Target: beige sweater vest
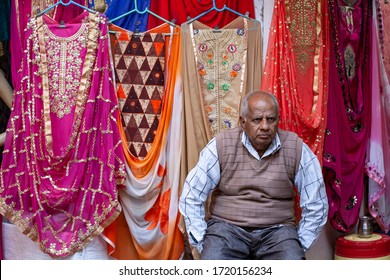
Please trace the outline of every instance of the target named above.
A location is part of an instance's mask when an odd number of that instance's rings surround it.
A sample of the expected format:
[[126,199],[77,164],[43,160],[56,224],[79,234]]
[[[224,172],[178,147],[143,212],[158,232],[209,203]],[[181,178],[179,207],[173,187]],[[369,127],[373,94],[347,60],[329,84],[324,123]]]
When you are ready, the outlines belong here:
[[221,171],[221,180],[213,193],[210,208],[210,217],[223,220],[239,226],[252,227],[265,227],[277,224],[295,224],[294,205],[294,178],[299,166],[302,148],[302,140],[294,133],[279,129],[278,133],[281,143],[281,149],[259,161],[252,156],[242,143],[242,127],[236,128],[224,131],[217,136],[216,141]]

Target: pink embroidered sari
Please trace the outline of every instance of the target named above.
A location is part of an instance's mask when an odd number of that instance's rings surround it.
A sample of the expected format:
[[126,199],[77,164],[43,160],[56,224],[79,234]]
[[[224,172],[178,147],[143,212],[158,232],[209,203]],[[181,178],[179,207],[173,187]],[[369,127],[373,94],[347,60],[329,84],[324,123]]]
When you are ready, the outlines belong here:
[[352,230],[358,220],[360,207],[363,201],[364,187],[364,168],[371,124],[371,38],[372,2],[364,0],[351,1],[351,7],[342,0],[330,0],[329,7],[332,39],[331,43],[330,73],[327,130],[325,139],[323,169],[329,203],[329,221],[334,229],[343,232],[348,232]]
[[58,23],[46,15],[31,19],[27,27],[24,57],[20,75],[21,79],[16,88],[14,106],[8,126],[0,177],[0,212],[30,238],[38,243],[41,250],[53,257],[62,257],[70,255],[84,248],[92,239],[101,234],[106,227],[117,217],[121,209],[118,199],[118,185],[122,185],[125,179],[124,166],[124,156],[117,121],[119,116],[113,81],[112,67],[109,54],[110,48],[106,18],[98,14],[83,12],[80,16],[66,23],[66,28],[61,28]]
[[373,45],[372,52],[372,61],[378,61],[378,64],[372,64],[372,105],[371,132],[368,144],[366,164],[365,171],[369,178],[368,185],[368,209],[371,215],[376,221],[382,230],[387,233],[390,229],[390,100],[389,65],[390,31],[390,5],[384,5],[378,0],[374,2],[374,18],[378,19],[373,27],[372,38]]

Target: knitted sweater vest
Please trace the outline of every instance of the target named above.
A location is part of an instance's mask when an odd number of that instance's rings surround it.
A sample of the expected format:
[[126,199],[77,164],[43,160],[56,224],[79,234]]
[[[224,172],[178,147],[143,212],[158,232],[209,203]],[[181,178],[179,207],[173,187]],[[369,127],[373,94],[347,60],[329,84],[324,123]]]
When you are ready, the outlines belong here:
[[239,226],[252,227],[265,227],[277,224],[295,224],[294,203],[294,180],[296,172],[298,171],[302,148],[302,140],[294,133],[279,129],[278,133],[281,143],[281,149],[259,161],[252,156],[241,142],[243,130],[240,126],[236,128],[224,131],[216,136],[216,141],[221,171],[221,180],[213,193],[209,211],[210,217],[223,220]]

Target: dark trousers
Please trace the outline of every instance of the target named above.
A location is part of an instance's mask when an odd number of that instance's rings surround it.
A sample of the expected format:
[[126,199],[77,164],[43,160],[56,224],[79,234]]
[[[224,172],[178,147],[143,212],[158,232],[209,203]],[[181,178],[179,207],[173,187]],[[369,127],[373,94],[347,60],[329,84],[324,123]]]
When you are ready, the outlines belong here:
[[209,219],[205,236],[201,258],[205,260],[233,260],[244,259],[267,260],[305,260],[305,254],[299,240],[296,227],[291,225],[279,225],[266,228],[257,229],[253,229],[244,228],[215,219]]

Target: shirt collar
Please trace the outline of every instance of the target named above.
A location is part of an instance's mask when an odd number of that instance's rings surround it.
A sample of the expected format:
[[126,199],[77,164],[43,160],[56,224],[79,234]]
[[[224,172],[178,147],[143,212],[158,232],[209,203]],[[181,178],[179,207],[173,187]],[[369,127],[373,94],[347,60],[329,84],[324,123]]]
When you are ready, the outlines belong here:
[[261,158],[260,157],[258,153],[254,148],[251,143],[248,136],[246,135],[245,131],[243,131],[242,136],[242,142],[244,146],[245,146],[252,156],[254,156],[257,160],[261,160],[260,159],[268,156],[275,153],[276,152],[281,148],[281,144],[280,139],[278,134],[277,132],[271,144]]

